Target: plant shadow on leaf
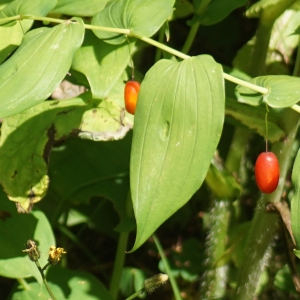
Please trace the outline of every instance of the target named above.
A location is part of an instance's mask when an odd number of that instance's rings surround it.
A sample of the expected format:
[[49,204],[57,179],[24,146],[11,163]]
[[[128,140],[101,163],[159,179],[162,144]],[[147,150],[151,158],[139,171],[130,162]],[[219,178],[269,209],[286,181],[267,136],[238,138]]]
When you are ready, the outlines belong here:
[[0,240],[1,241],[0,254],[1,259],[8,259],[18,257],[27,257],[27,254],[21,251],[27,247],[25,245],[27,240],[33,237],[38,221],[35,216],[31,214],[29,215],[18,214],[15,206],[12,202],[8,200],[4,193],[1,190],[1,211],[6,212],[6,216],[5,220],[1,219],[0,221],[1,225],[1,229]]
[[66,140],[64,144],[54,149],[51,155],[49,170],[50,182],[49,192],[42,205],[48,205],[47,210],[54,224],[59,216],[67,207],[71,207],[85,215],[89,218],[89,225],[101,231],[108,231],[102,226],[106,216],[101,217],[102,213],[111,215],[111,207],[105,203],[106,198],[112,203],[121,220],[116,229],[119,231],[130,230],[134,228],[135,224],[133,215],[128,214],[128,210],[126,207],[126,200],[129,189],[129,160],[131,145],[132,134],[128,133],[122,140],[96,143],[88,140],[84,140],[73,138]]
[[[55,240],[50,226],[44,214],[40,211],[34,211],[26,215],[17,213],[15,206],[11,201],[9,201],[3,191],[0,191],[0,198],[1,202],[0,209],[0,225],[1,229],[0,234],[0,275],[3,276],[13,278],[24,278],[34,276],[39,283],[42,279],[38,270],[35,265],[22,250],[26,249],[26,244],[27,240],[32,239],[37,242],[38,247],[42,255],[46,253],[51,245],[55,244]],[[47,260],[47,255],[45,255],[39,260],[42,265],[46,264]]]
[[[53,143],[64,139],[71,135],[76,135],[82,133],[88,134],[92,137],[98,134],[100,139],[106,140],[116,138],[115,134],[124,127],[120,118],[121,108],[120,108],[103,100],[95,109],[95,103],[91,101],[87,102],[85,98],[90,99],[88,95],[78,98],[61,101],[47,101],[20,114],[5,119],[2,128],[0,156],[0,181],[9,197],[13,201],[18,202],[26,213],[32,208],[33,203],[40,201],[46,194],[49,180],[47,175],[48,159]],[[127,132],[123,129],[122,135]],[[120,133],[117,138],[121,138]]]

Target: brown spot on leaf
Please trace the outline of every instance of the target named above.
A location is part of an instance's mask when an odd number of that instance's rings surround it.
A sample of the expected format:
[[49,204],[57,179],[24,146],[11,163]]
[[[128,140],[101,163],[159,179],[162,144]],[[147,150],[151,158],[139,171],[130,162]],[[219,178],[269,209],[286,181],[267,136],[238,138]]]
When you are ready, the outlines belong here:
[[11,178],[15,178],[16,174],[17,176],[18,171],[16,170],[14,170],[14,172],[12,176],[11,177]]
[[4,210],[0,210],[0,219],[4,221],[8,218],[12,216],[11,215],[8,211]]
[[49,128],[47,132],[48,140],[44,148],[43,154],[43,158],[46,163],[48,164],[50,152],[52,148],[53,144],[55,140],[55,133],[56,133],[54,125],[52,124],[50,128]]
[[70,112],[74,110],[74,108],[70,108],[70,109],[63,111],[60,112],[56,114],[57,116],[60,115],[64,115],[69,113]]

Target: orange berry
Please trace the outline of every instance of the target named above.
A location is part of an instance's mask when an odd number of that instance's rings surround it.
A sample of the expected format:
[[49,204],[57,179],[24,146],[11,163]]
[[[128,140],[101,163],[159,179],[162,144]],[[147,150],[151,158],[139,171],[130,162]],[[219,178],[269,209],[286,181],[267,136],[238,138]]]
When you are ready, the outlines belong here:
[[134,115],[136,107],[138,96],[138,95],[140,88],[140,83],[136,81],[132,80],[133,81],[128,81],[125,85],[124,93],[125,107],[127,112]]

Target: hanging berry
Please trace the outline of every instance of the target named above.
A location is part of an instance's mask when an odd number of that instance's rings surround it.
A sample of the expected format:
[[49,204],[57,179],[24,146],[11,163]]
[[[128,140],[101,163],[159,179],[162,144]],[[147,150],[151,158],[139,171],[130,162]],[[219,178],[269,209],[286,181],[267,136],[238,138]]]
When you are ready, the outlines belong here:
[[124,93],[125,107],[127,112],[134,115],[135,113],[136,106],[138,97],[138,95],[140,88],[140,83],[134,80],[130,80],[132,81],[128,81],[125,85]]
[[264,193],[268,194],[274,192],[278,186],[280,170],[278,160],[276,156],[273,152],[262,152],[258,157],[256,161],[255,168],[255,177],[258,188]]

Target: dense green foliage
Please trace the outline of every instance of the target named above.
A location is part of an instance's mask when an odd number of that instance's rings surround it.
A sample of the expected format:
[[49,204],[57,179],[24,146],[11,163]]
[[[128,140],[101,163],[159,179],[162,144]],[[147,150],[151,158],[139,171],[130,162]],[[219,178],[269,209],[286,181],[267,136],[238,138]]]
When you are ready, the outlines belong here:
[[[300,278],[298,274],[300,251],[300,160],[298,127],[300,108],[298,104],[300,92],[300,54],[299,50],[300,0],[263,0],[257,1],[225,0],[113,0],[109,1],[51,0],[0,0],[0,111],[1,125],[0,148],[0,201],[0,281],[1,299],[95,299],[112,300],[142,297],[149,299],[235,299],[300,299]],[[276,190],[268,195],[259,192],[254,179],[254,164],[258,154],[271,149],[277,157],[280,167],[280,180]],[[135,115],[128,114],[124,107],[124,85],[133,78],[141,83]]]

